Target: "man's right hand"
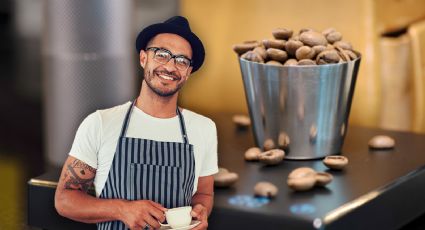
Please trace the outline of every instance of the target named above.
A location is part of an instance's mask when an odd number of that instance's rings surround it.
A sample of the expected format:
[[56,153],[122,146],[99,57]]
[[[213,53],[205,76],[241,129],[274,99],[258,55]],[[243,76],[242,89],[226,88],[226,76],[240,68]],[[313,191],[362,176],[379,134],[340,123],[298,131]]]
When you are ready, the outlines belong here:
[[148,200],[137,200],[135,201],[124,201],[120,209],[120,220],[125,223],[126,226],[131,229],[135,229],[139,230],[145,228],[148,223],[151,229],[156,229],[160,228],[159,222],[165,222],[165,217],[164,213],[167,209],[162,206],[162,205],[152,201]]

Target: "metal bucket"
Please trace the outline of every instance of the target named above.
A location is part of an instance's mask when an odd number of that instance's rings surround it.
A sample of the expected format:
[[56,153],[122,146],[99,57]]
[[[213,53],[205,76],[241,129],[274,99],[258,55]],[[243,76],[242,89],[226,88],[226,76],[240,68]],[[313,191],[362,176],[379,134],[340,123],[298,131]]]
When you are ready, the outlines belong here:
[[248,61],[240,58],[239,61],[243,79],[245,92],[253,127],[254,137],[258,146],[264,149],[265,141],[286,150],[286,159],[311,159],[322,158],[328,155],[340,153],[347,130],[347,124],[358,71],[360,63],[360,58],[349,62],[335,64],[311,66],[274,66]]

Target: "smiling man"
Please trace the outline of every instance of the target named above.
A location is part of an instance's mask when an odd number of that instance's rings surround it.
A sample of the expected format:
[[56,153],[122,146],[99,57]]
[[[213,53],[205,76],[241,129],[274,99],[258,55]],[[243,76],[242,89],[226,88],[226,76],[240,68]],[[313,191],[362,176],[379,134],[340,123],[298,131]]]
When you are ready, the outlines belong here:
[[[74,220],[89,223],[98,223],[98,229],[155,229],[160,227],[159,222],[165,222],[164,213],[167,209],[184,206],[192,206],[192,212],[194,229],[207,229],[209,216],[213,205],[213,180],[212,175],[218,171],[217,162],[217,138],[215,125],[212,120],[188,110],[178,107],[177,102],[179,91],[188,79],[190,74],[198,70],[202,65],[205,54],[202,42],[191,30],[187,19],[178,15],[161,23],[150,25],[140,32],[136,41],[136,48],[139,53],[140,63],[144,70],[144,75],[139,96],[132,102],[92,113],[84,120],[78,129],[69,156],[64,165],[55,196],[55,207],[60,214]],[[88,195],[87,191],[90,186],[94,186],[96,197]]]

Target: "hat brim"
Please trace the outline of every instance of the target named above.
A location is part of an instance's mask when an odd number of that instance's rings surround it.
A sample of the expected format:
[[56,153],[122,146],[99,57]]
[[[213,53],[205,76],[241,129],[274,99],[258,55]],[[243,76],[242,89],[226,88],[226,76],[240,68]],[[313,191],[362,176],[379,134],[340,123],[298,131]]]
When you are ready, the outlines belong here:
[[186,30],[186,29],[175,25],[163,23],[157,23],[159,24],[154,24],[147,27],[138,34],[136,41],[136,48],[138,53],[146,48],[148,42],[155,36],[162,33],[169,33],[176,34],[182,37],[187,40],[190,44],[192,49],[192,54],[193,66],[192,73],[198,70],[201,66],[204,60],[205,54],[204,46],[199,38],[195,34],[190,31]]

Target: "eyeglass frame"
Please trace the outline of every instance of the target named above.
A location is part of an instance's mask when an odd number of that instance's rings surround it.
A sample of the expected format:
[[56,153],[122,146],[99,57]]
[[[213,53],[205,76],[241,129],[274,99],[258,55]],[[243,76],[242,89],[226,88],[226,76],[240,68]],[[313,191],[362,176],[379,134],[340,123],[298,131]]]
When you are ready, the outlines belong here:
[[[153,58],[154,60],[163,65],[167,64],[171,59],[174,59],[174,64],[176,64],[176,57],[177,58],[182,58],[180,57],[187,59],[189,62],[189,66],[185,69],[180,69],[178,70],[184,71],[186,71],[189,67],[193,66],[193,61],[194,60],[190,59],[184,55],[175,55],[170,51],[168,49],[157,47],[149,47],[144,50],[148,51],[150,50],[154,52],[154,57],[156,53],[156,52],[160,50],[161,50],[171,55],[168,61],[164,63],[162,63],[158,61]],[[176,66],[177,70],[178,69],[177,65]]]

